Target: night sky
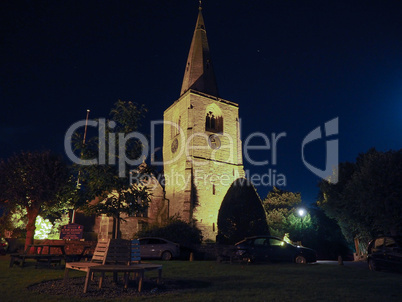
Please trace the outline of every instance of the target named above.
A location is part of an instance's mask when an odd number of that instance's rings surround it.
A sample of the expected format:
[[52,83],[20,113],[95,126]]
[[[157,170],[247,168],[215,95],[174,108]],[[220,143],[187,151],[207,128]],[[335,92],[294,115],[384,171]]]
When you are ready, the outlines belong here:
[[[373,147],[382,151],[402,148],[402,1],[228,1],[203,1],[203,10],[212,58],[221,97],[239,104],[243,142],[253,132],[262,132],[270,138],[272,133],[287,133],[278,143],[277,164],[257,167],[245,162],[245,168],[251,175],[268,173],[270,169],[286,176],[286,190],[301,192],[304,203],[314,202],[318,192],[317,183],[320,179],[307,169],[301,160],[301,143],[308,133],[333,118],[339,118],[339,161],[354,161],[357,155]],[[149,111],[143,123],[143,132],[148,133],[151,120],[161,120],[165,109],[178,99],[186,61],[197,16],[198,0],[140,1],[23,1],[3,0],[0,4],[0,150],[0,158],[6,158],[22,150],[39,150],[50,149],[64,155],[64,134],[72,123],[85,118],[87,109],[91,109],[90,118],[106,117],[117,99],[145,104]],[[325,139],[311,143],[305,150],[307,161],[323,170],[325,166]],[[260,150],[249,153],[254,159],[271,161],[272,151]],[[257,189],[263,200],[271,187],[258,185]],[[161,146],[162,128],[158,129],[157,145]],[[261,144],[262,140],[254,139],[253,144]]]

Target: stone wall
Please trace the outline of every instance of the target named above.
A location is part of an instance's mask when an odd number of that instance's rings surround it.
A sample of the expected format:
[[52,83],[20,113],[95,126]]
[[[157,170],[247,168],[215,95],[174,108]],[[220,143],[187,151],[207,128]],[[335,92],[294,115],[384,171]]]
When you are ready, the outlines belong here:
[[[121,218],[125,220],[120,222],[120,231],[122,239],[133,239],[136,233],[148,225],[155,223],[160,223],[166,219],[168,215],[168,207],[167,202],[164,196],[164,191],[162,187],[155,177],[151,175],[147,183],[148,191],[150,194],[150,201],[148,209],[145,213],[141,213],[130,217],[125,214],[121,214]],[[113,218],[103,215],[97,217],[95,222],[94,229],[98,235],[98,239],[107,239],[113,237],[114,229],[113,231],[114,225]]]

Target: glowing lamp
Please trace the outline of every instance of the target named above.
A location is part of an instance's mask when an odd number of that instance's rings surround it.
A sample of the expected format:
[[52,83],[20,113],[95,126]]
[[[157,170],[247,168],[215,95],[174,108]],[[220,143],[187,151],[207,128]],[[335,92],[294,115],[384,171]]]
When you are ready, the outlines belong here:
[[298,209],[298,214],[300,217],[304,217],[306,214],[306,213],[305,209],[301,208],[302,209]]

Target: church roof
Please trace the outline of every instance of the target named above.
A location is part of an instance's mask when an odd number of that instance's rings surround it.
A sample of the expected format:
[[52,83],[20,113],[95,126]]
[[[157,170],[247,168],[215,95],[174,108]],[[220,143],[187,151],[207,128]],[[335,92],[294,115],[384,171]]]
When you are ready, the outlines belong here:
[[209,48],[201,6],[200,6],[196,25],[191,44],[186,66],[181,91],[180,96],[190,89],[209,94],[210,95],[218,97],[218,91],[212,64]]

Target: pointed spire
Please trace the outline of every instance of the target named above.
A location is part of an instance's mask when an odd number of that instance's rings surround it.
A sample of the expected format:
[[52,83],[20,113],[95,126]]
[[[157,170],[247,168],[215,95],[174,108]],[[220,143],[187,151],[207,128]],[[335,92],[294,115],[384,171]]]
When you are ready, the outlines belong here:
[[209,94],[214,96],[218,96],[218,91],[212,64],[209,48],[202,11],[201,1],[199,1],[199,10],[198,17],[190,48],[185,71],[180,95],[183,95],[187,90],[191,89]]

